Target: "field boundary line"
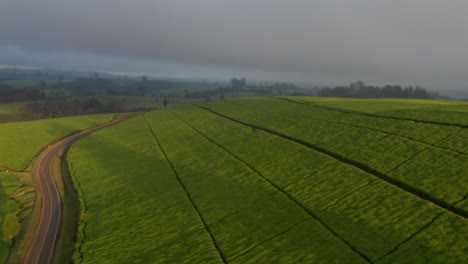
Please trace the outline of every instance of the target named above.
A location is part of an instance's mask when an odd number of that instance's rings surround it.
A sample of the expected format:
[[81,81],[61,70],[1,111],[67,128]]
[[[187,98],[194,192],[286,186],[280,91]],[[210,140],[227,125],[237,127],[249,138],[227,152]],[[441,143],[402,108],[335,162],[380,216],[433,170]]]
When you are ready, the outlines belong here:
[[377,180],[378,179],[373,179],[366,183],[357,187],[350,192],[336,200],[336,201],[328,205],[323,209],[320,211],[325,211],[335,206],[346,199],[347,198],[353,195],[358,191],[376,182]]
[[[461,129],[445,137],[441,140],[439,140],[435,143],[430,143],[422,140],[416,139],[411,137],[398,134],[375,128],[372,128],[360,125],[351,124],[343,122],[323,119],[307,116],[309,117],[300,117],[306,119],[315,120],[328,123],[333,123],[341,125],[346,126],[383,133],[388,135],[402,138],[422,144],[433,147],[438,149],[452,151],[461,155],[468,156],[468,153],[450,148],[437,145],[438,144],[460,132]],[[246,107],[251,109],[254,111],[260,112],[268,114],[275,115],[286,118],[291,118],[286,115],[267,111],[258,109],[249,105],[242,105],[232,101],[225,101],[231,104],[242,107]],[[308,105],[304,103],[303,105]]]
[[173,113],[175,115],[188,126],[207,140],[221,149],[237,160],[269,184],[277,191],[283,194],[283,195],[302,209],[311,217],[313,218],[329,231],[336,237],[338,238],[345,244],[354,252],[370,263],[373,263],[366,255],[358,250],[349,242],[341,236],[320,218],[312,211],[310,210],[289,194],[289,193],[282,189],[272,181],[266,177],[249,164],[233,153],[224,147],[205,135],[197,129],[191,125],[184,119],[177,114]]
[[351,110],[347,110],[342,108],[338,108],[320,105],[316,104],[316,103],[304,101],[300,100],[300,101],[282,97],[269,97],[276,99],[298,104],[324,109],[332,111],[345,113],[348,114],[353,114],[366,116],[375,118],[379,118],[397,120],[411,121],[421,123],[425,123],[434,125],[445,126],[451,126],[458,127],[463,129],[468,128],[468,125],[461,124],[455,123],[447,123],[443,122],[435,121],[420,119],[407,118],[403,117],[389,116],[374,114]]
[[259,246],[278,237],[287,233],[293,229],[297,226],[309,220],[314,219],[310,216],[306,218],[297,222],[284,230],[256,244],[250,248],[243,252],[231,258],[230,261],[234,261],[238,258],[242,256],[246,255],[252,251]]
[[[423,149],[419,151],[410,157],[400,163],[393,168],[384,173],[386,175],[388,175],[393,172],[397,170],[404,165],[412,160],[417,156],[430,149],[430,146],[428,146]],[[439,144],[439,143],[444,141],[458,132],[455,132],[455,133],[448,135],[445,137],[436,142],[435,144]]]
[[[79,263],[82,263],[84,259],[84,254],[82,250],[82,248],[87,239],[86,228],[87,226],[86,215],[88,211],[88,208],[86,200],[83,189],[82,190],[81,184],[76,177],[72,172],[73,164],[72,162],[68,162],[68,158],[67,161],[69,168],[69,174],[76,192],[77,192],[78,198],[81,207],[83,208],[79,208],[80,213],[78,221],[82,223],[82,227],[80,231],[80,223],[78,223],[77,230],[76,234],[77,233],[81,231],[83,238],[79,243],[78,247]],[[68,150],[71,148],[69,147],[66,155],[68,155]],[[78,244],[78,241],[74,242]]]
[[377,259],[376,262],[377,262],[392,254],[398,250],[401,246],[405,244],[411,240],[426,229],[430,226],[439,218],[445,213],[443,212],[441,212],[431,219],[428,223],[423,226],[418,230],[409,236],[409,237],[398,244],[391,250]]
[[352,166],[394,186],[399,189],[415,196],[421,199],[431,203],[452,213],[464,218],[468,218],[468,213],[461,209],[456,208],[452,205],[442,200],[432,197],[428,194],[410,185],[390,177],[362,163],[349,159],[338,154],[315,145],[303,140],[266,128],[255,125],[233,118],[203,106],[195,105],[200,108],[219,116],[237,123],[266,132],[299,144],[324,154],[341,162]]
[[148,121],[144,115],[142,115],[143,118],[149,130],[153,137],[155,142],[171,168],[175,175],[177,180],[185,192],[187,197],[192,204],[193,207],[197,213],[200,219],[211,239],[214,246],[223,262],[223,263],[227,263],[226,259],[217,243],[215,238],[208,226],[206,222],[194,201],[191,195],[183,182],[174,166],[168,157],[161,144],[159,140]]
[[466,194],[459,200],[453,203],[453,206],[459,205],[458,204],[463,202],[467,199],[468,195],[468,193]]

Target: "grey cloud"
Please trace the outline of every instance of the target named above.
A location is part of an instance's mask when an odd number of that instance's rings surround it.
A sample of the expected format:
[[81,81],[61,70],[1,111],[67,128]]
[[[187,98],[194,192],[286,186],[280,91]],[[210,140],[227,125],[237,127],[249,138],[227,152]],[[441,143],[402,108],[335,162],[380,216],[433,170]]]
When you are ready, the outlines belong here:
[[52,0],[3,0],[0,4],[0,45],[17,47],[31,50],[75,52],[149,60],[168,61],[198,65],[220,65],[237,69],[257,69],[267,72],[295,72],[304,79],[333,82],[348,82],[359,79],[379,84],[388,82],[417,85],[438,88],[467,88],[466,71],[468,67],[468,18],[465,14],[468,9],[468,1],[410,0],[315,0],[240,0],[234,1],[212,0],[132,0],[86,0],[74,1]]

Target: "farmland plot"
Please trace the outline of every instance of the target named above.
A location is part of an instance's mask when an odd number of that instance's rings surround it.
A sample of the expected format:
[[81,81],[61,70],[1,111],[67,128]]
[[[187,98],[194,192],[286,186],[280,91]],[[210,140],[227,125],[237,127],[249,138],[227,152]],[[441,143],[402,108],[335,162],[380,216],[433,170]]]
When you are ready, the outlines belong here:
[[200,261],[213,262],[218,260],[218,256],[197,215],[166,161],[162,153],[154,148],[154,140],[143,119],[139,117],[97,132],[75,144],[70,151],[68,158],[73,179],[80,195],[81,203],[81,220],[79,236],[75,251],[74,260],[88,263],[143,262],[150,263],[156,260],[163,262],[173,262],[189,261],[194,256],[201,256]]
[[463,136],[464,128],[398,119],[389,119],[338,112],[277,99],[242,99],[155,111],[98,132],[75,144],[68,157],[73,178],[81,199],[81,225],[74,259],[86,263],[141,262],[230,263],[427,263],[431,261],[447,263],[462,263],[467,261],[467,213],[466,146],[452,139],[457,135]]
[[[84,238],[76,257],[90,263],[140,260],[147,262],[233,262],[246,263],[248,254],[259,251],[278,261],[300,261],[342,262],[349,259],[357,263],[365,261],[316,219],[252,172],[242,163],[228,155],[192,130],[175,116],[166,112],[146,115],[149,127],[139,118],[96,133],[74,146],[70,154],[72,173],[86,203]],[[96,192],[98,186],[104,186],[106,190]],[[252,258],[253,263],[262,259]],[[318,246],[321,250],[311,251]],[[154,131],[155,139],[149,131]],[[191,250],[192,246],[200,251]],[[117,208],[125,208],[124,212]]]
[[364,99],[323,98],[311,97],[290,97],[290,99],[297,101],[305,101],[317,106],[359,113],[365,113],[371,116],[396,118],[397,119],[409,119],[446,124],[451,124],[468,127],[468,103],[460,101],[423,100],[417,99],[376,99],[372,100]]
[[[196,109],[186,108],[174,112],[188,121],[193,128],[202,133],[221,146],[250,165],[260,174],[268,178],[304,205],[314,211],[326,221],[349,241],[367,255],[374,262],[414,234],[425,228],[428,223],[440,216],[440,209],[421,201],[417,198],[398,189],[352,167],[333,160],[317,152],[289,142],[281,138],[228,121],[209,113],[202,113]],[[256,143],[261,145],[262,153],[252,152],[252,148],[246,147]],[[463,251],[459,250],[458,255],[463,257]],[[452,219],[462,218],[452,214]]]
[[[288,118],[265,112],[257,112],[253,115],[251,110],[227,103],[216,103],[207,105],[214,112],[236,120],[267,129],[310,145],[339,158],[362,169],[373,172],[377,176],[388,180],[418,195],[430,197],[437,204],[453,208],[453,204],[457,202],[466,195],[466,178],[463,172],[468,170],[468,155],[450,150],[440,149],[432,146],[393,135],[371,130],[332,123],[313,121],[297,118]],[[434,158],[445,162],[433,163]],[[415,166],[419,166],[417,171],[411,171]],[[466,217],[467,211],[459,212]],[[443,180],[440,179],[441,171],[443,171]],[[434,170],[437,165],[437,171]]]

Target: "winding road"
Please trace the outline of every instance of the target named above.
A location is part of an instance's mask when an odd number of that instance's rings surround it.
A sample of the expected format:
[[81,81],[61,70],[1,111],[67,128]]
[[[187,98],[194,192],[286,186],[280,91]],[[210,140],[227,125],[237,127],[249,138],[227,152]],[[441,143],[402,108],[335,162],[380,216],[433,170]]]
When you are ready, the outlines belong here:
[[32,174],[35,179],[37,190],[40,194],[41,200],[41,214],[39,223],[35,232],[34,238],[23,263],[52,263],[54,259],[54,255],[57,241],[59,237],[60,233],[63,215],[62,209],[63,206],[60,192],[55,182],[54,169],[54,161],[57,156],[64,151],[74,143],[80,139],[98,130],[126,120],[126,118],[121,119],[117,119],[105,124],[84,130],[63,139],[49,146],[39,154],[34,162]]

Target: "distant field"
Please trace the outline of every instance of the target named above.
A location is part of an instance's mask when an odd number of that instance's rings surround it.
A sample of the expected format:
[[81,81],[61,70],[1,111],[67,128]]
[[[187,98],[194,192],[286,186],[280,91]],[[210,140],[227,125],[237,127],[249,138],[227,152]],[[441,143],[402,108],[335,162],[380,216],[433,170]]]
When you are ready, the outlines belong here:
[[[38,87],[41,86],[40,80],[26,79],[19,79],[17,80],[12,80],[0,81],[1,84],[5,84],[11,87],[16,88],[26,88],[34,86]],[[49,85],[58,83],[58,81],[54,81],[48,80],[46,81],[47,85]],[[65,83],[69,81],[64,81],[60,83]]]
[[355,99],[333,98],[307,97],[291,97],[288,99],[302,103],[308,103],[312,106],[320,106],[367,113],[370,114],[376,114],[380,116],[388,116],[393,117],[419,119],[437,122],[443,122],[460,124],[464,124],[468,126],[468,102],[462,101],[429,100],[413,99]]
[[[386,100],[384,104],[378,100],[361,100],[302,98],[266,98],[240,99],[155,111],[96,133],[75,144],[68,157],[73,177],[81,198],[82,216],[79,237],[74,258],[85,263],[139,262],[186,263],[412,263],[467,263],[468,204],[466,199],[468,187],[468,133],[463,118],[442,120],[444,124],[435,124],[430,109],[448,114],[465,109],[466,105],[444,101],[424,101]],[[404,112],[424,109],[415,120]],[[393,112],[385,118],[379,115],[385,112]],[[451,107],[447,111],[438,107]]]
[[374,113],[398,110],[408,110],[426,108],[439,108],[449,106],[457,106],[464,105],[468,108],[468,104],[458,101],[431,100],[415,99],[365,99],[322,97],[288,97],[292,100],[309,102],[313,102],[321,105],[342,108],[359,111]]
[[9,250],[11,239],[15,237],[19,231],[20,227],[18,220],[16,215],[19,209],[18,203],[9,197],[16,191],[16,189],[20,186],[20,182],[13,176],[7,173],[0,171],[0,263],[5,263],[6,260],[9,254]]
[[36,80],[30,80],[23,79],[19,80],[16,80],[0,81],[0,83],[5,84],[12,87],[17,88],[23,88],[33,86],[38,86],[40,85],[40,81]]
[[166,90],[161,91],[165,96],[174,97],[183,97],[185,93],[185,90],[192,92],[202,91],[215,89],[217,87],[213,84],[209,83],[191,82],[182,82],[174,81],[171,88]]
[[21,108],[24,103],[7,103],[9,104],[2,103],[4,104],[0,104],[0,114],[3,113],[13,113],[18,112],[19,108]]
[[41,148],[46,146],[48,143],[53,141],[79,130],[96,125],[112,118],[112,114],[105,114],[103,115],[98,115],[80,116],[32,121],[9,123],[0,124],[0,144],[1,148],[0,155],[0,167],[7,167],[11,169],[21,170],[27,166],[34,156]]
[[[96,96],[100,100],[104,103],[108,102],[112,100],[116,100],[125,102],[128,105],[129,109],[157,109],[165,107],[163,106],[164,97],[132,96]],[[168,106],[172,106],[184,104],[197,103],[203,100],[198,99],[178,98],[167,98],[168,102]]]

